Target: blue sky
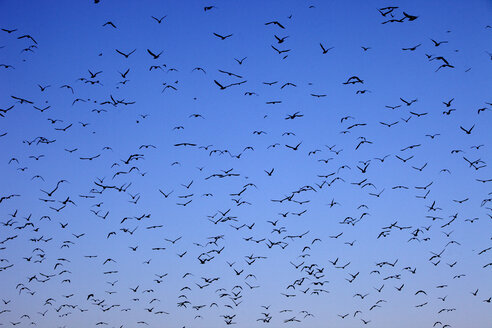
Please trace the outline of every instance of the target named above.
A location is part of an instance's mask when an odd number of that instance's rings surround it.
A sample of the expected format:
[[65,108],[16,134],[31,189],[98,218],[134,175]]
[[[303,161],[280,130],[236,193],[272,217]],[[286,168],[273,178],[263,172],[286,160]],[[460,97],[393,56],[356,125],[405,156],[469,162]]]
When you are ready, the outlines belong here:
[[[135,326],[214,327],[235,323],[237,327],[258,327],[270,322],[270,326],[404,327],[441,325],[485,327],[491,322],[491,244],[490,133],[491,115],[491,1],[399,1],[386,10],[388,2],[218,1],[142,2],[101,0],[97,5],[90,1],[0,2],[0,86],[0,155],[1,178],[0,191],[0,269],[1,283],[0,324],[27,328],[33,321],[39,327]],[[352,77],[356,76],[364,83],[344,84]],[[205,286],[205,278],[220,278]],[[215,81],[224,86],[239,83],[221,90]],[[176,306],[187,299],[187,308]],[[213,258],[202,265],[198,259]],[[196,146],[174,146],[187,142]],[[285,28],[266,22],[277,21]],[[249,265],[248,258],[259,257]]]

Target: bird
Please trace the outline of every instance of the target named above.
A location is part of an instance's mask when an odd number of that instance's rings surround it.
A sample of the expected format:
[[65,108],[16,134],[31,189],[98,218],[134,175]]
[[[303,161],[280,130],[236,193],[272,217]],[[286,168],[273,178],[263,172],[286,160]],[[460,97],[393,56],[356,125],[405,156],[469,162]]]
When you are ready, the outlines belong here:
[[272,25],[272,24],[277,26],[283,29],[285,29],[285,27],[277,21],[271,21],[264,24],[267,25]]
[[417,19],[419,17],[417,16],[410,15],[405,12],[403,12],[403,13],[405,17],[406,18],[410,21],[413,21]]
[[102,25],[103,27],[108,26],[110,26],[116,29],[117,28],[113,22],[109,21],[106,22]]
[[222,40],[225,40],[230,37],[234,35],[233,34],[229,34],[224,36],[216,33],[214,31],[213,35],[214,35]]
[[[121,55],[125,57],[126,58],[130,58],[128,57],[136,51],[136,49],[135,49],[128,53],[125,53],[117,49],[115,49],[116,52]],[[126,74],[123,75],[125,76],[121,76],[124,78],[125,78]]]
[[439,41],[439,42],[432,39],[431,40],[433,43],[435,47],[437,47],[441,45],[441,44],[448,43],[448,41]]
[[476,125],[472,125],[469,129],[463,128],[465,127],[460,126],[460,129],[466,133],[468,135],[470,135],[472,131],[475,126]]
[[149,49],[147,49],[147,51],[153,58],[154,59],[158,59],[163,52],[162,50],[160,53],[156,54]]
[[330,50],[334,48],[335,47],[325,48],[320,42],[320,46],[322,49],[322,53],[325,54]]
[[421,46],[421,44],[417,44],[417,45],[412,47],[402,48],[402,50],[407,51],[415,51],[417,48]]
[[247,57],[244,57],[241,59],[234,58],[235,61],[240,65],[242,65],[245,59],[246,61]]
[[155,20],[158,24],[162,24],[161,23],[163,20],[164,19],[168,16],[166,15],[164,16],[163,16],[160,18],[154,17],[156,16],[151,16],[151,18]]

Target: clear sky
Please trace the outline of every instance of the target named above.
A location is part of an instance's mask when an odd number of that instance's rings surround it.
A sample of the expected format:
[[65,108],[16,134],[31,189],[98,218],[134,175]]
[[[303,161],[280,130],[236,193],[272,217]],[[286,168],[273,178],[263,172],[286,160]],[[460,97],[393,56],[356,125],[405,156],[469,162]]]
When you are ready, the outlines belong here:
[[492,1],[209,1],[99,1],[0,1],[0,300],[0,325],[20,327],[247,327],[490,327],[492,320],[492,174],[489,168],[492,114]]

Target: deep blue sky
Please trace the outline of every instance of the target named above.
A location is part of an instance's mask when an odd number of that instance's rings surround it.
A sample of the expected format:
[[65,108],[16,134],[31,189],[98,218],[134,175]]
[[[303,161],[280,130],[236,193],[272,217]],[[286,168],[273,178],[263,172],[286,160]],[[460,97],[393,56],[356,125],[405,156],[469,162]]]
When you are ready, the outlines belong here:
[[[403,1],[392,3],[377,1],[102,1],[96,5],[90,1],[0,1],[0,29],[0,49],[0,171],[0,261],[0,324],[19,327],[102,327],[219,327],[227,325],[229,315],[237,327],[269,326],[274,327],[431,327],[438,321],[456,327],[489,327],[491,320],[492,275],[491,192],[490,158],[492,85],[491,1]],[[246,81],[221,90],[214,80],[223,85]],[[248,265],[247,256],[262,256]],[[206,286],[204,278],[220,278]],[[115,51],[129,52],[136,51],[126,58]],[[132,153],[139,159],[124,164]],[[163,53],[155,60],[148,52]],[[214,257],[202,265],[198,259]],[[265,22],[278,21],[284,28]],[[222,40],[213,33],[231,37]],[[196,146],[174,146],[187,142]],[[344,84],[358,79],[364,83]],[[301,322],[284,322],[292,317]],[[96,184],[124,189],[102,188]]]

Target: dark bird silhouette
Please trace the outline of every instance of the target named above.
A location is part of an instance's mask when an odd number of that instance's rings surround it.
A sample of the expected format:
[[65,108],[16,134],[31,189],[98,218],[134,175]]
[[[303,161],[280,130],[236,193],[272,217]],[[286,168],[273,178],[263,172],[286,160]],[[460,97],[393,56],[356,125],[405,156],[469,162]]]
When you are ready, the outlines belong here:
[[277,21],[271,21],[264,24],[267,25],[272,25],[272,24],[277,26],[283,29],[285,29],[285,27]]
[[222,40],[225,40],[230,37],[234,35],[233,34],[229,34],[224,36],[216,33],[213,33],[213,35],[214,35]]
[[[128,57],[136,51],[136,49],[135,49],[128,53],[125,53],[117,49],[115,49],[116,52],[120,54],[126,58],[130,58]],[[123,76],[121,77],[125,78],[126,74]]]
[[335,47],[325,48],[320,42],[320,46],[322,49],[322,53],[325,54],[330,50],[334,48]]
[[155,16],[151,16],[151,18],[155,20],[158,24],[162,24],[161,23],[163,20],[164,19],[168,16],[166,15],[164,16],[163,16],[160,18],[156,18]]
[[153,58],[154,59],[158,59],[163,52],[164,51],[159,52],[161,53],[155,54],[149,49],[147,49],[147,51]]
[[460,129],[466,133],[468,135],[470,135],[475,125],[472,125],[472,127],[468,129],[466,129],[461,126],[460,125]]

